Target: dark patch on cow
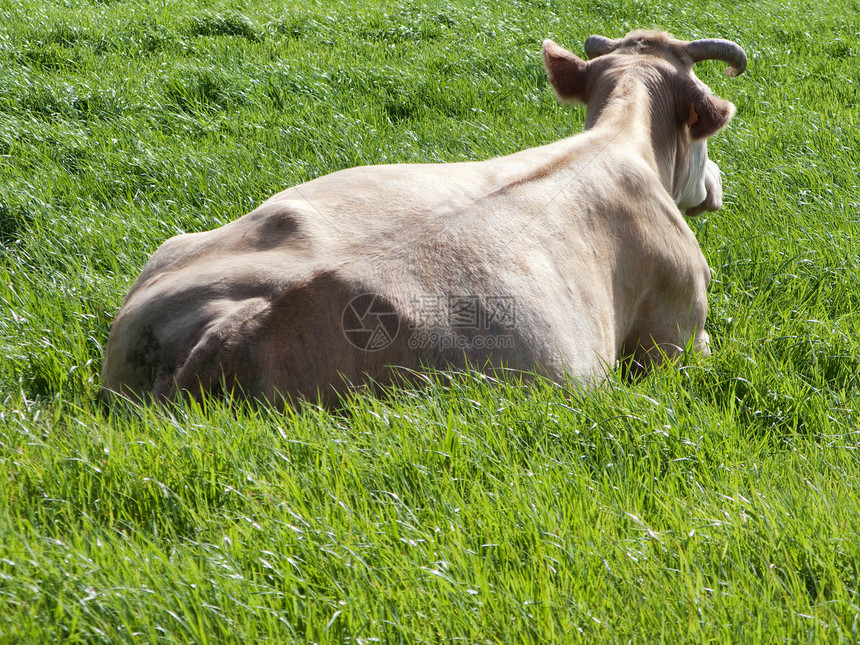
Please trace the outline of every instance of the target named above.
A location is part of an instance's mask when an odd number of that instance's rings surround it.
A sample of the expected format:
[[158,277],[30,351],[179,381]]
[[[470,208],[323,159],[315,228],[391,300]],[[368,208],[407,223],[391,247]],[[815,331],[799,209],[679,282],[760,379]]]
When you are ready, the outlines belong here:
[[130,349],[126,358],[129,364],[133,366],[141,374],[145,376],[149,383],[154,382],[160,366],[161,345],[151,325],[146,325],[142,329],[136,345]]

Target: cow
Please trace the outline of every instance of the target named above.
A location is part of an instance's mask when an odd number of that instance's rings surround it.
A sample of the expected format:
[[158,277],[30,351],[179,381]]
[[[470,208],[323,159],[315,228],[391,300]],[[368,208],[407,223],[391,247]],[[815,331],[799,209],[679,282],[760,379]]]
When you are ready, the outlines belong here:
[[740,45],[723,39],[680,41],[661,31],[635,31],[618,40],[593,35],[584,42],[588,61],[546,39],[542,54],[550,83],[561,101],[586,104],[585,131],[550,144],[483,161],[365,166],[339,171],[281,191],[244,216],[215,230],[174,236],[157,249],[132,286],[111,327],[102,372],[103,397],[161,401],[228,395],[282,404],[309,400],[335,406],[353,386],[384,388],[428,370],[506,370],[589,386],[601,381],[624,358],[645,371],[690,349],[709,354],[705,325],[710,269],[685,218],[722,206],[720,170],[708,157],[706,140],[724,127],[734,114],[734,104],[716,96],[693,74],[692,65],[704,60],[722,60],[730,77],[743,73],[748,59]]

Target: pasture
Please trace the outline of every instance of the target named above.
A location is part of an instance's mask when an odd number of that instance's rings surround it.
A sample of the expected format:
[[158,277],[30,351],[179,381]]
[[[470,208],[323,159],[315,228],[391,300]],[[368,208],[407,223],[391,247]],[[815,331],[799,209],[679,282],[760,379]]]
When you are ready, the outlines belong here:
[[[856,0],[759,2],[489,0],[478,7],[462,1],[170,0],[0,0],[0,642],[488,642],[856,642],[860,637],[860,403],[860,5]],[[697,76],[738,107],[734,120],[708,146],[723,172],[724,208],[689,221],[713,270],[708,325],[714,355],[659,370],[634,385],[614,376],[607,387],[584,394],[543,382],[528,386],[471,375],[432,374],[425,385],[378,398],[358,393],[337,411],[235,407],[213,401],[170,408],[106,409],[96,402],[101,360],[112,316],[149,255],[169,236],[231,222],[282,188],[346,167],[363,164],[483,159],[550,142],[581,130],[585,110],[557,104],[540,61],[540,43],[547,37],[581,55],[584,38],[655,26],[682,38],[727,37],[746,48],[748,72],[732,80],[715,60],[696,66]]]

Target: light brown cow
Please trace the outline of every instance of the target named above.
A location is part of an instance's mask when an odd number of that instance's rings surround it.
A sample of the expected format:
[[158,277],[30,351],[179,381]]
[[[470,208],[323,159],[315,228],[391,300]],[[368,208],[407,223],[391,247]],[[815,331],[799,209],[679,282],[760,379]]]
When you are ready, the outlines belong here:
[[493,370],[502,367],[587,383],[603,377],[621,357],[631,356],[646,369],[666,355],[676,357],[687,344],[708,353],[706,320],[709,268],[684,217],[721,206],[720,170],[707,157],[706,140],[729,122],[735,106],[711,93],[690,70],[695,63],[711,58],[729,63],[728,75],[742,74],[747,58],[738,44],[716,39],[682,42],[658,32],[633,32],[619,41],[592,35],[586,42],[587,62],[547,39],[543,49],[545,65],[558,97],[587,104],[585,132],[548,145],[481,162],[359,167],[334,173],[278,193],[247,215],[216,230],[170,238],[156,251],[132,287],[112,327],[101,377],[106,399],[116,392],[143,400],[235,391],[247,397],[272,401],[309,397],[330,404],[352,384],[389,384],[400,374],[430,368]]

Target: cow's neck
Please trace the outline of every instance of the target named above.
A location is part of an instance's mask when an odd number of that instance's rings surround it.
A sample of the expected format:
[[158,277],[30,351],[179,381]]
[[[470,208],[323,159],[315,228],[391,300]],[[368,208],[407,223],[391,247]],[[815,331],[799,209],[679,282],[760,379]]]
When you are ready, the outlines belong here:
[[634,150],[652,167],[669,194],[675,197],[675,170],[678,147],[678,136],[674,101],[664,88],[654,87],[638,75],[623,75],[613,84],[606,84],[606,89],[590,98],[587,111],[585,129],[603,133],[606,139],[606,146],[621,145],[627,150]]

